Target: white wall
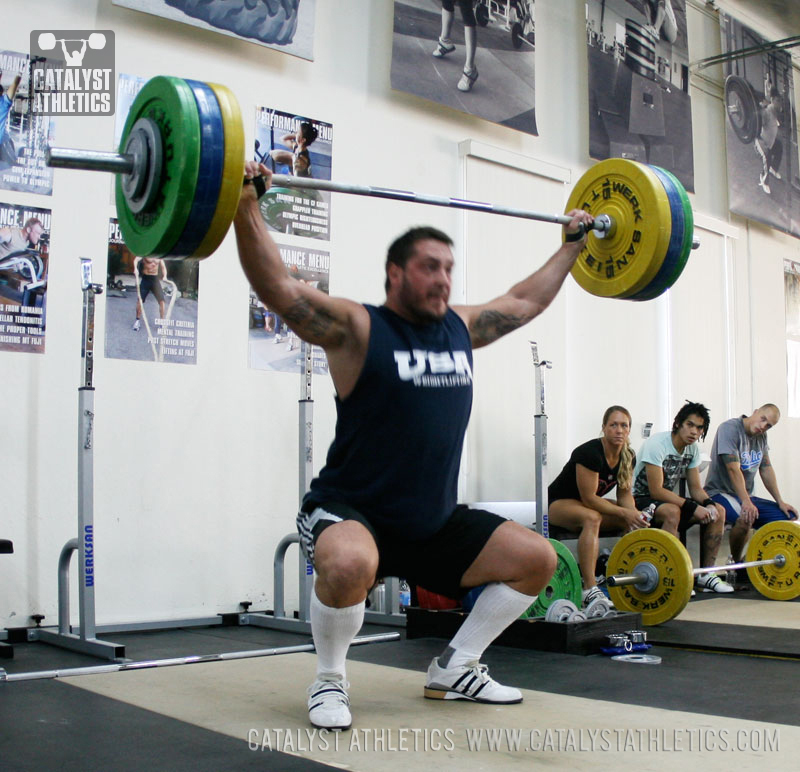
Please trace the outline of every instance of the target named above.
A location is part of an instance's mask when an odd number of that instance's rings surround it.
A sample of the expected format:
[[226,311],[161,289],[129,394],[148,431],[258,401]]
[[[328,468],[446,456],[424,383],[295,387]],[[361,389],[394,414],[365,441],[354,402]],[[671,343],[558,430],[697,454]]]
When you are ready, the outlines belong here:
[[[247,369],[247,288],[230,235],[218,252],[201,266],[197,366],[163,365],[96,358],[95,485],[98,623],[183,618],[233,611],[242,599],[264,608],[272,603],[272,554],[281,537],[292,531],[297,497],[297,377]],[[571,279],[546,315],[491,349],[477,352],[476,407],[468,441],[464,494],[474,500],[533,498],[533,371],[528,340],[538,340],[540,356],[554,363],[547,376],[551,471],[557,471],[573,446],[598,432],[603,408],[615,401],[633,412],[635,445],[646,420],[661,430],[686,397],[707,402],[715,423],[767,400],[786,405],[782,259],[800,259],[799,241],[727,214],[722,89],[713,67],[692,83],[697,211],[703,245],[692,257],[685,275],[667,297],[651,303],[600,300],[583,293]],[[266,105],[332,122],[335,129],[333,177],[435,193],[476,191],[483,177],[495,177],[485,161],[459,156],[459,143],[467,138],[565,171],[573,183],[589,166],[584,12],[581,2],[537,0],[537,120],[540,137],[531,137],[390,90],[389,82],[393,8],[389,0],[317,0],[315,62],[110,5],[110,0],[38,0],[36,15],[52,28],[110,28],[116,32],[117,71],[147,77],[164,73],[224,83],[234,90],[243,108],[248,143],[252,142],[254,106]],[[77,532],[77,397],[81,309],[77,257],[86,256],[105,266],[110,183],[102,175],[57,171],[53,199],[0,191],[1,201],[53,208],[46,354],[1,353],[0,467],[4,474],[0,536],[14,540],[16,552],[0,559],[0,626],[27,626],[32,612],[56,621],[56,565],[61,546]],[[382,299],[384,249],[393,237],[412,224],[426,221],[455,235],[460,266],[454,291],[471,302],[501,291],[541,263],[559,242],[558,228],[538,223],[508,223],[484,216],[350,197],[334,200],[331,292],[375,303]],[[58,145],[111,149],[113,118],[58,118],[56,140]],[[792,475],[793,449],[800,437],[800,423],[787,417],[771,434],[773,459],[786,498],[800,504],[800,482]],[[492,192],[501,198],[507,174],[525,174],[525,208],[561,211],[570,186],[547,176],[504,170]],[[689,10],[690,61],[720,52],[715,18],[692,0]],[[335,416],[329,378],[314,383],[317,469],[331,438]],[[32,21],[28,8],[16,3],[5,12],[1,48],[27,52]],[[102,340],[105,300],[98,299],[97,329]]]

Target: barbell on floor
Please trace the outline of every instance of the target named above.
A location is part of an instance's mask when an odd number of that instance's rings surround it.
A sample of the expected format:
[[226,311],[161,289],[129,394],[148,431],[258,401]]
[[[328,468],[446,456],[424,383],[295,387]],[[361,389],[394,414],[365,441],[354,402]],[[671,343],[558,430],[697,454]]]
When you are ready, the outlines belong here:
[[[233,93],[222,85],[159,75],[145,83],[130,108],[117,153],[48,148],[47,163],[54,167],[103,171],[117,174],[115,195],[119,225],[125,243],[134,255],[168,258],[205,258],[216,250],[230,227],[241,194],[245,151],[242,115]],[[578,284],[590,293],[602,297],[647,300],[659,296],[677,281],[692,249],[700,244],[695,240],[691,205],[683,185],[666,170],[625,159],[607,159],[591,167],[576,183],[566,209],[582,208],[594,215],[594,224],[572,272]],[[262,212],[293,189],[329,191],[518,217],[566,225],[571,219],[565,215],[542,213],[456,198],[277,174],[262,203]]]
[[765,525],[754,533],[748,546],[745,562],[727,565],[692,569],[689,554],[678,539],[665,531],[653,528],[637,530],[624,535],[614,547],[607,564],[609,595],[618,610],[641,613],[644,625],[656,625],[676,617],[688,604],[696,576],[745,568],[755,589],[768,599],[787,600],[800,596],[800,525],[790,521],[777,521]]
[[[294,653],[315,651],[314,644],[304,644],[300,645],[265,649],[228,652],[217,654],[201,655],[105,664],[101,665],[50,670],[13,673],[8,673],[0,667],[0,682],[6,682],[63,678],[123,671],[131,671],[192,664],[199,664],[220,661],[227,661]],[[386,633],[358,637],[354,638],[351,645],[357,645],[400,640],[400,633]]]

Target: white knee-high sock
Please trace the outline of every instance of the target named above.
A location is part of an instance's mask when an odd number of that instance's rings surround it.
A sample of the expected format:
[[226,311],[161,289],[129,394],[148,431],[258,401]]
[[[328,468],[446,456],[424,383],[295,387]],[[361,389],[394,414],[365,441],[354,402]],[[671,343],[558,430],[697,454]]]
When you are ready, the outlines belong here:
[[441,30],[441,40],[449,41],[455,14],[454,12],[449,12],[442,9]]
[[365,602],[342,608],[335,608],[324,605],[313,591],[310,602],[310,618],[313,638],[318,657],[317,664],[317,675],[323,678],[327,677],[346,678],[346,654],[353,639],[363,624],[365,608]]
[[499,634],[522,614],[535,601],[535,596],[530,596],[520,593],[504,583],[492,583],[485,587],[478,598],[471,612],[439,659],[439,666],[450,668],[462,665],[472,661],[479,660],[484,651]]
[[477,29],[473,25],[464,29],[466,49],[465,64],[464,69],[473,72],[475,69],[475,59],[477,48]]

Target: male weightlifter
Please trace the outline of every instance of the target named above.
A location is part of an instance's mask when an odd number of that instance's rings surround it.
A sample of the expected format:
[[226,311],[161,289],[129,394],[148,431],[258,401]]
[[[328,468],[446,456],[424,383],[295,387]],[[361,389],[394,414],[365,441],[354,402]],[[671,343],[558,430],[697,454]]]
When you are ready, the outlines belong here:
[[[337,427],[324,469],[312,482],[297,519],[302,545],[317,574],[311,601],[311,627],[318,656],[317,677],[309,690],[309,718],[314,727],[335,730],[351,727],[345,665],[348,647],[363,624],[366,595],[380,576],[402,576],[435,592],[457,597],[469,588],[488,584],[455,637],[428,669],[424,697],[436,699],[463,699],[495,704],[519,703],[521,691],[495,682],[478,660],[490,643],[529,607],[555,571],[557,556],[547,540],[525,527],[487,512],[457,505],[457,474],[472,401],[472,349],[486,345],[532,320],[552,302],[585,242],[578,228],[592,224],[592,215],[572,209],[566,231],[568,239],[542,267],[501,296],[479,306],[448,306],[454,260],[449,236],[431,227],[414,228],[390,246],[386,263],[386,301],[380,308],[330,296],[290,276],[261,218],[254,186],[246,183],[234,221],[241,263],[252,287],[266,305],[277,312],[302,340],[324,347],[336,392]],[[262,175],[268,187],[272,176],[264,165],[247,162],[245,178]]]

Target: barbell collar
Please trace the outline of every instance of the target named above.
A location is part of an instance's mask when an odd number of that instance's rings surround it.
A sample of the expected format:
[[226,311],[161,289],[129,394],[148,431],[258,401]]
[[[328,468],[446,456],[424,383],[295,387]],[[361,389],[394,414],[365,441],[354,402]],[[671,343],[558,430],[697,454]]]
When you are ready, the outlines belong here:
[[630,575],[619,575],[607,577],[606,581],[609,587],[631,584],[636,585],[638,590],[645,593],[654,591],[658,585],[659,577],[659,573],[658,568],[649,562],[642,562],[635,568],[639,569]]
[[103,151],[48,147],[45,156],[46,165],[56,168],[64,168],[91,171],[97,171],[128,175],[134,171],[135,165],[135,157],[130,154],[125,154]]
[[[692,572],[693,576],[716,573],[726,573],[727,571],[764,565],[775,565],[782,568],[786,563],[786,557],[782,554],[770,559],[745,562],[693,569]],[[635,572],[631,574],[614,575],[606,578],[607,584],[612,587],[635,584],[639,584],[648,580],[649,577],[643,572]]]
[[633,573],[635,574],[623,575],[613,575],[606,578],[606,583],[611,587],[635,584],[643,581],[646,577],[642,574]]

